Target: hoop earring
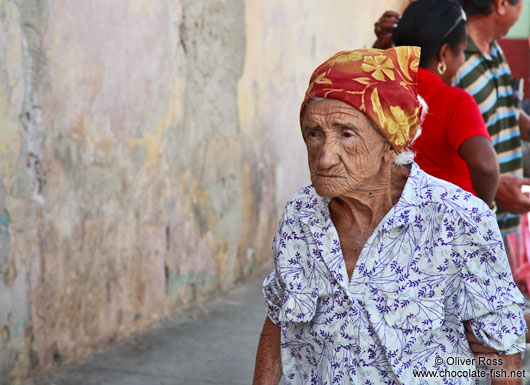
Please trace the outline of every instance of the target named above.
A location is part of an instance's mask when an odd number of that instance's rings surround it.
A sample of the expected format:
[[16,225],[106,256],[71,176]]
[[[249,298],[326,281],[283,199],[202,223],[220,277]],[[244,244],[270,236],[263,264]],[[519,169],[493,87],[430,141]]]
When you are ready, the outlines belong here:
[[437,66],[437,70],[440,75],[443,75],[445,72],[447,68],[445,62],[439,62]]

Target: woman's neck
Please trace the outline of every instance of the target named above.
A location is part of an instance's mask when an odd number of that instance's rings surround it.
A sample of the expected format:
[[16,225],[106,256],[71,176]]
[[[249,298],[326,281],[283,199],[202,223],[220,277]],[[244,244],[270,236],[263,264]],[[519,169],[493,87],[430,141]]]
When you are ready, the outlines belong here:
[[438,72],[437,65],[438,67],[438,63],[437,59],[434,58],[430,60],[425,67],[425,69],[431,72],[441,79],[444,83],[449,84]]
[[333,198],[330,203],[329,207],[332,212],[343,216],[347,216],[360,227],[370,229],[372,232],[389,210],[396,204],[400,197],[409,175],[410,168],[392,164],[369,184],[345,196]]

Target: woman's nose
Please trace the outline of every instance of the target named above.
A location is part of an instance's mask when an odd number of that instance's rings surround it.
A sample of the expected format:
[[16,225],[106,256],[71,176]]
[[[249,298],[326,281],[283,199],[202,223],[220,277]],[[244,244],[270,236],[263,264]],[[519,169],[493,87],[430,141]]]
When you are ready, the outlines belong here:
[[323,145],[321,150],[319,162],[320,168],[325,169],[331,168],[336,165],[340,162],[339,157],[337,145],[335,143],[326,141]]

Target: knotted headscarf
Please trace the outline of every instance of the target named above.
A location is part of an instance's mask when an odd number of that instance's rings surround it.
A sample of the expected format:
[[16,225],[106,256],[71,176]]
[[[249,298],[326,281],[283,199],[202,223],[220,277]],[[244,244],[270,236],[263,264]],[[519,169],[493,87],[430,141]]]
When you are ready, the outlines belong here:
[[307,104],[317,98],[337,99],[347,103],[365,113],[375,124],[383,136],[398,154],[412,142],[420,124],[421,106],[417,97],[417,74],[420,56],[420,47],[413,47],[402,46],[385,50],[373,49],[365,49],[339,52],[318,67],[313,73],[301,107],[301,117]]

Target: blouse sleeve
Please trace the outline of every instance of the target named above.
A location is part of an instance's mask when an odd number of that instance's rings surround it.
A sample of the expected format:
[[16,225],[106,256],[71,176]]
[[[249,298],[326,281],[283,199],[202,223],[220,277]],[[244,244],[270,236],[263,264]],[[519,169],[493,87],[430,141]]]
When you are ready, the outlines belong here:
[[525,300],[513,280],[510,268],[504,248],[502,239],[494,213],[484,207],[481,212],[475,212],[467,231],[469,235],[468,240],[454,250],[463,261],[459,293],[459,303],[462,316],[462,320],[469,320],[474,334],[481,343],[498,351],[502,354],[512,354],[524,351],[526,347],[525,336],[527,328],[524,318]]
[[447,124],[450,128],[448,131],[448,139],[451,146],[456,152],[464,141],[472,137],[479,136],[490,138],[485,122],[477,104],[473,97],[467,92],[452,86],[452,89],[455,93],[453,101],[455,104],[453,111],[448,117],[449,120]]
[[279,266],[278,260],[280,255],[284,252],[285,246],[285,235],[283,230],[285,221],[286,214],[285,211],[280,222],[278,230],[274,238],[273,243],[274,270],[265,278],[263,285],[263,293],[265,298],[267,315],[275,325],[280,326],[279,313],[280,315],[281,308],[285,294],[285,286],[281,280],[278,266]]

